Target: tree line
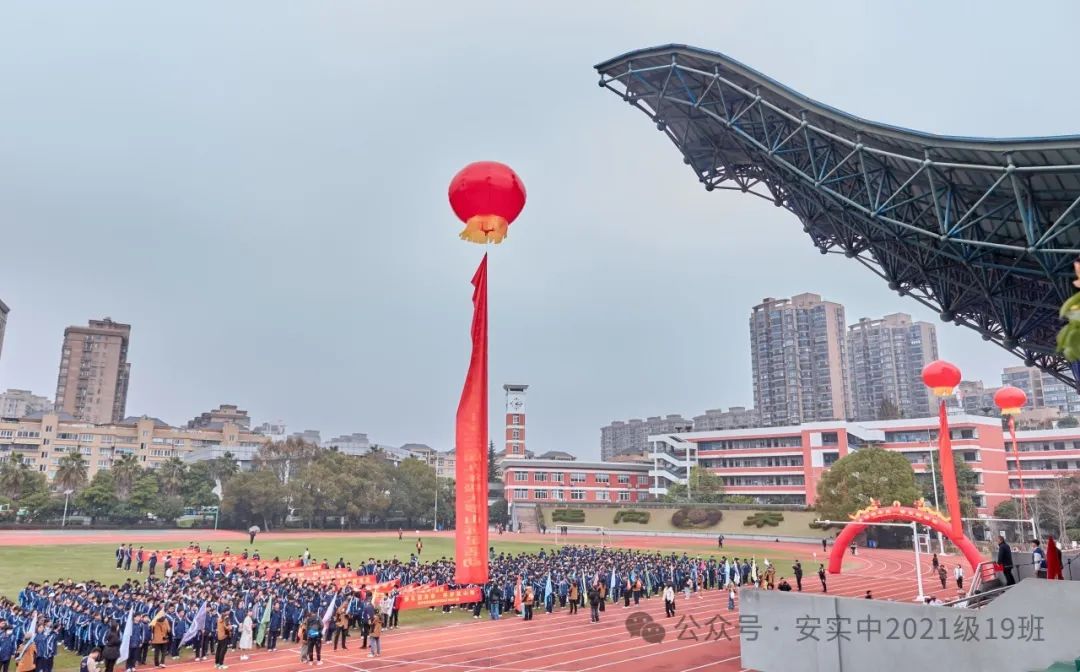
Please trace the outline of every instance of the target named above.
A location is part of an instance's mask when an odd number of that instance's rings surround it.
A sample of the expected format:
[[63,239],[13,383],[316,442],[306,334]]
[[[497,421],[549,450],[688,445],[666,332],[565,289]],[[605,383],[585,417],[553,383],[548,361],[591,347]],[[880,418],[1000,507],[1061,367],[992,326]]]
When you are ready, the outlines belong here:
[[452,528],[454,520],[455,492],[453,479],[437,478],[435,468],[412,457],[395,466],[381,449],[361,456],[346,455],[291,438],[263,445],[254,456],[250,471],[241,471],[234,456],[227,452],[215,459],[187,464],[175,456],[150,469],[143,466],[135,455],[123,455],[89,479],[88,463],[80,452],[69,452],[60,459],[51,487],[44,474],[15,456],[0,466],[0,522],[46,523],[63,515],[66,500],[69,515],[89,516],[92,523],[133,524],[155,521],[168,524],[184,515],[184,510],[220,506],[218,525],[236,527],[260,525],[264,530],[289,525],[317,528],[393,527],[434,526],[437,495],[439,528]]

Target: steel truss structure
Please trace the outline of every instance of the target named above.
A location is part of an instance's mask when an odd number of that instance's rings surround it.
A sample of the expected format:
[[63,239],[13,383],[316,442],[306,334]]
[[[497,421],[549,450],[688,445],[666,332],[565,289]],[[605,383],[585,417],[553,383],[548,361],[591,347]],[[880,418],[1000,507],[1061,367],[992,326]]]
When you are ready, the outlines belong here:
[[1059,307],[1072,292],[1073,264],[1080,252],[1080,136],[994,139],[937,136],[864,120],[812,100],[719,53],[679,44],[631,52],[597,65],[601,85],[648,115],[679,149],[707,190],[726,189],[755,194],[793,212],[822,254],[839,252],[858,261],[885,280],[891,289],[938,311],[941,319],[971,328],[1026,361],[1076,386],[1077,371],[1054,351]]

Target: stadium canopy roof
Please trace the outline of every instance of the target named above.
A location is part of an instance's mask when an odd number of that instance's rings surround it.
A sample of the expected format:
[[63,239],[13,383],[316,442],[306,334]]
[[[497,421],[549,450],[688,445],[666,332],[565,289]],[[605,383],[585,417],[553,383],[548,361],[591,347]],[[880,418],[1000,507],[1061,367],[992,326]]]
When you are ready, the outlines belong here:
[[755,194],[795,213],[820,253],[839,252],[858,261],[885,280],[891,289],[938,311],[942,320],[971,328],[1025,360],[1075,385],[1077,371],[1055,352],[1059,307],[1072,292],[1073,264],[1080,254],[1080,136],[1017,138],[974,138],[935,135],[865,120],[810,99],[722,54],[680,44],[633,51],[597,65],[601,84],[644,113],[671,139],[706,190],[725,189]]

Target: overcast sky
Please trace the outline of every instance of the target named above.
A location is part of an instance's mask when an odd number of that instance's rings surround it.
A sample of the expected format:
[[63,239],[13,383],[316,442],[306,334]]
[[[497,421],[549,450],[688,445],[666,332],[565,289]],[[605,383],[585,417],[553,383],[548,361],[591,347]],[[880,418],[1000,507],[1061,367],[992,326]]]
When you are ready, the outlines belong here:
[[752,197],[702,189],[671,143],[642,115],[598,87],[593,64],[635,48],[678,42],[719,50],[820,101],[865,117],[931,132],[974,135],[1047,135],[1080,131],[1075,65],[1080,59],[1077,3],[970,3],[490,2],[51,2],[7,0],[0,5],[0,298],[12,308],[0,366],[0,384],[54,396],[63,327],[106,316],[132,324],[129,414],[152,414],[176,425],[220,403],[237,403],[259,421],[284,419],[290,430],[320,429],[325,437],[362,430],[381,443],[426,442],[441,450],[452,446],[454,413],[467,363],[471,275],[484,250],[457,240],[459,227],[446,202],[447,181],[466,162],[491,158],[512,164],[528,186],[529,204],[490,261],[492,437],[499,438],[503,382],[529,383],[529,448],[597,456],[600,427],[613,419],[752,404],[747,316],[761,298],[813,291],[846,305],[848,322],[902,310],[938,323],[941,351],[970,377],[995,382],[1012,357],[896,294],[852,259],[818,255],[793,215]]

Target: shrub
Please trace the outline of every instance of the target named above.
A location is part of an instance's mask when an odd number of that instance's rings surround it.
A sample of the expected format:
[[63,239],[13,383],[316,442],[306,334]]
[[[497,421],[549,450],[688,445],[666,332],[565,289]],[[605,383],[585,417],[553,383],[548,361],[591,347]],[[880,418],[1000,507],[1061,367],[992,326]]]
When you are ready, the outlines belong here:
[[623,522],[646,524],[649,522],[651,515],[649,511],[629,510],[620,510],[615,513],[614,522],[616,524]]
[[759,512],[749,515],[743,522],[743,526],[755,526],[760,529],[765,526],[776,527],[783,521],[784,517],[782,513],[777,511],[769,511],[767,512]]
[[553,523],[561,523],[576,524],[585,522],[585,512],[580,509],[556,509],[551,512],[551,519]]
[[673,526],[682,529],[701,529],[714,526],[722,520],[723,514],[721,510],[717,509],[709,509],[684,507],[677,510],[672,516],[671,522]]

